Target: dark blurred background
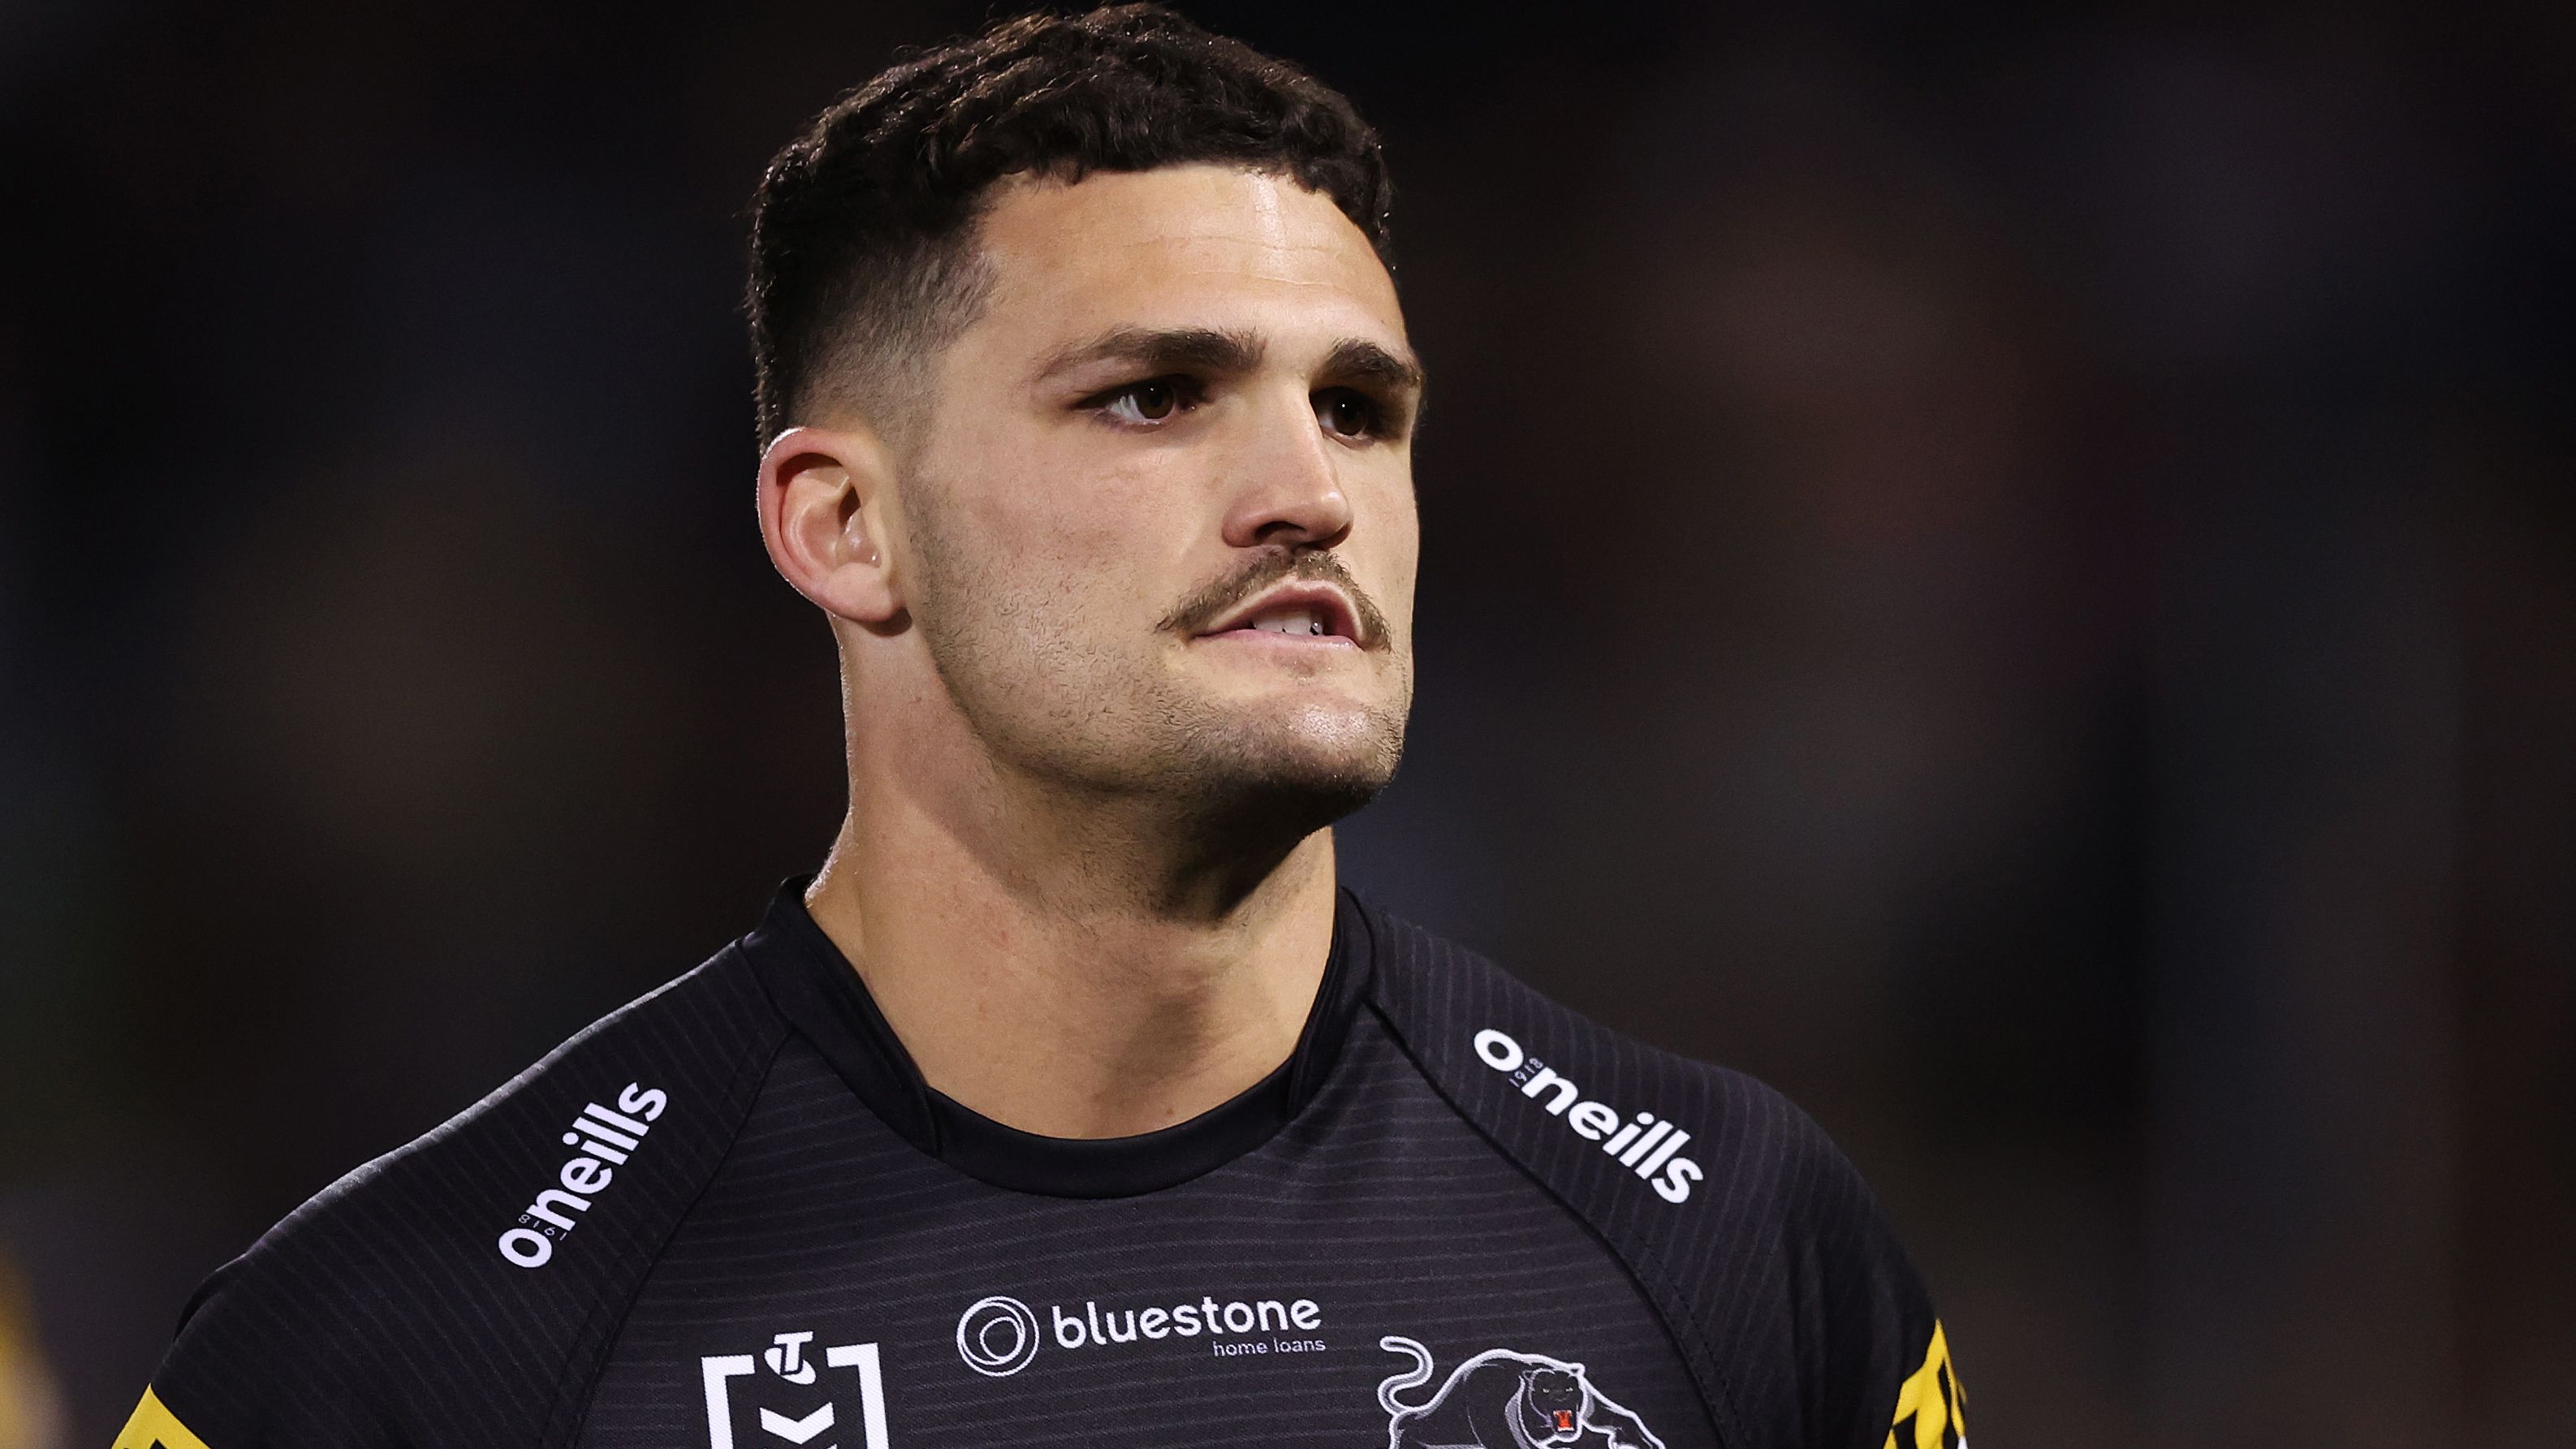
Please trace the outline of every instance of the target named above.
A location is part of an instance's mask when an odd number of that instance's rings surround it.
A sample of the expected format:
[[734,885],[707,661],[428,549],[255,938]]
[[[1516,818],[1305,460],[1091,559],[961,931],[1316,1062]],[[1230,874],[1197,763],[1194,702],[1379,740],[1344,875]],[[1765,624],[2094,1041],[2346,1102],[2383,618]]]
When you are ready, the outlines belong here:
[[[1861,1161],[1931,1280],[1960,1353],[1979,1445],[2564,1446],[2576,1357],[2576,12],[2565,6],[1207,5],[1184,9],[1320,71],[1382,125],[1397,167],[1400,282],[1437,394],[1423,441],[1422,697],[1404,777],[1344,832],[1350,877],[1620,1028],[1764,1075],[1803,1101]],[[767,567],[754,530],[748,372],[735,309],[745,201],[767,155],[834,92],[985,15],[962,4],[452,5],[19,0],[0,7],[0,1337],[0,1449],[108,1442],[198,1278],[339,1172],[440,1122],[590,1018],[711,953],[825,847],[841,803],[828,633]]]

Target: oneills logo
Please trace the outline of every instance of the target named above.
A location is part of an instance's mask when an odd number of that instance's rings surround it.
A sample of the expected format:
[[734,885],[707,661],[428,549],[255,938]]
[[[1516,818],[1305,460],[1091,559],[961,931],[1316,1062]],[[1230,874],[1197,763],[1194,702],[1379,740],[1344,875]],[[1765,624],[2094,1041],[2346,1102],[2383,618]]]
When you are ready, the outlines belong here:
[[496,1243],[502,1256],[517,1267],[537,1269],[550,1261],[557,1240],[573,1231],[580,1214],[590,1209],[596,1196],[613,1183],[618,1167],[625,1165],[669,1102],[665,1092],[630,1083],[617,1098],[618,1111],[589,1103],[561,1138],[564,1145],[581,1149],[557,1171],[561,1187],[542,1190],[519,1217],[519,1225],[502,1232]]
[[1620,1112],[1600,1102],[1583,1099],[1580,1086],[1526,1053],[1514,1039],[1499,1030],[1487,1029],[1476,1033],[1473,1047],[1482,1061],[1496,1071],[1507,1073],[1526,1097],[1542,1100],[1543,1108],[1584,1139],[1595,1142],[1670,1203],[1682,1204],[1705,1174],[1697,1162],[1676,1155],[1693,1134],[1643,1111],[1624,1123]]

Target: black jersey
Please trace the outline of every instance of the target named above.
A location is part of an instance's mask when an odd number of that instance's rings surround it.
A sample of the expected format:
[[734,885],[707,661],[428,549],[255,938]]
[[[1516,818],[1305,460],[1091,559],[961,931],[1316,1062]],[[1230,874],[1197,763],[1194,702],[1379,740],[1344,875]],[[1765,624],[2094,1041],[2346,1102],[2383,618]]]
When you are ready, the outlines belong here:
[[119,1448],[453,1446],[961,1449],[1040,1443],[1635,1449],[1938,1449],[1959,1444],[1960,1393],[1925,1293],[1851,1166],[1807,1117],[1753,1080],[1641,1047],[1548,1002],[1481,958],[1343,895],[1323,986],[1291,1060],[1238,1098],[1166,1131],[1107,1142],[1035,1138],[976,1115],[928,1086],[791,883],[756,931],[689,974],[599,1022],[451,1123],[346,1177],[289,1217],[201,1289]]

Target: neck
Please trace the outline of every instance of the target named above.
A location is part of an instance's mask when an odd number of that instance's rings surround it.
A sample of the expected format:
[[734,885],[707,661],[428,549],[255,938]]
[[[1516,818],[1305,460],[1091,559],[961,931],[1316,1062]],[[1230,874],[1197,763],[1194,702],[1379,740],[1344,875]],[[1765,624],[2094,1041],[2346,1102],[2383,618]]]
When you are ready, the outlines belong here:
[[[1336,882],[1330,830],[1265,841],[1255,832],[1193,830],[1131,800],[1080,798],[988,775],[957,799],[895,774],[861,782],[854,771],[852,805],[830,857],[805,897],[812,916],[853,964],[928,1084],[971,1110],[1016,1129],[1050,1137],[1121,1137],[1153,1131],[1194,1117],[1251,1087],[1292,1054],[1319,987],[1331,941]],[[1206,843],[1225,835],[1257,843],[1227,851]]]

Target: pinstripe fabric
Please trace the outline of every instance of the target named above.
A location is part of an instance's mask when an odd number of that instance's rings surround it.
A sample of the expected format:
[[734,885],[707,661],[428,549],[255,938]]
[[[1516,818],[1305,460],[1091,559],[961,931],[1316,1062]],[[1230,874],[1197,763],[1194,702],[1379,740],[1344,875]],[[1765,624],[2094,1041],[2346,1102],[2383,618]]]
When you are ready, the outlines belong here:
[[[269,1445],[807,1445],[848,1449],[1070,1442],[1201,1446],[1374,1443],[1572,1449],[1880,1445],[1902,1380],[1932,1342],[1929,1304],[1849,1166],[1804,1115],[1749,1079],[1647,1050],[1562,1011],[1471,954],[1370,910],[1344,914],[1376,962],[1359,1009],[1311,1057],[1319,1065],[1276,1129],[1237,1155],[1150,1190],[1092,1198],[1012,1190],[953,1166],[932,1137],[890,1126],[852,1086],[852,1024],[763,987],[777,933],[761,934],[592,1028],[455,1121],[334,1185],[209,1281],[153,1384],[161,1401],[213,1449]],[[1692,1135],[1665,1157],[1591,1139],[1639,1112]],[[550,1225],[536,1194],[560,1183],[585,1189],[571,1226],[505,1249]],[[604,1184],[565,1163],[590,1150],[621,1161]],[[815,978],[850,990],[846,965],[806,950]],[[563,1139],[586,1103],[603,1107],[580,1147]],[[1542,1090],[1540,1066],[1581,1090]]]
[[[1042,1197],[990,1187],[924,1155],[865,1112],[843,1082],[801,1041],[787,1048],[741,1142],[646,1285],[598,1389],[581,1444],[606,1449],[707,1442],[701,1363],[707,1356],[759,1353],[783,1333],[814,1333],[813,1345],[878,1343],[893,1445],[991,1446],[1054,1442],[1221,1446],[1384,1443],[1389,1425],[1375,1386],[1411,1362],[1376,1346],[1388,1334],[1422,1341],[1444,1374],[1468,1355],[1499,1347],[1584,1363],[1598,1388],[1637,1413],[1673,1449],[1715,1442],[1671,1340],[1624,1271],[1555,1201],[1502,1159],[1427,1086],[1375,1021],[1361,1023],[1327,1089],[1296,1121],[1250,1154],[1175,1188],[1109,1201]],[[1207,1300],[1315,1304],[1314,1328],[1066,1347],[1053,1332],[1056,1310],[1126,1312]],[[1024,1370],[999,1378],[971,1371],[954,1342],[961,1313],[992,1295],[1010,1295],[1033,1310],[1045,1338]],[[762,1367],[733,1395],[736,1445],[784,1443],[759,1429],[759,1407],[795,1420],[837,1402],[840,1423],[854,1419],[848,1383],[827,1373],[799,1386]],[[1215,1345],[1270,1345],[1272,1352],[1216,1357]],[[1282,1340],[1323,1346],[1281,1353]]]
[[[1548,1001],[1475,954],[1394,918],[1380,917],[1380,1004],[1389,1023],[1431,1080],[1486,1135],[1604,1237],[1673,1328],[1729,1445],[1873,1449],[1885,1440],[1899,1384],[1923,1354],[1936,1326],[1927,1295],[1856,1172],[1816,1124],[1775,1091],[1744,1075],[1674,1057],[1619,1036]],[[1519,1079],[1541,1063],[1583,1086],[1583,1096],[1678,1123],[1696,1135],[1686,1150],[1707,1172],[1685,1203],[1664,1202],[1597,1144],[1577,1135],[1524,1090]],[[1475,1033],[1490,1028],[1509,1034],[1528,1059],[1519,1072],[1500,1071],[1475,1051]]]
[[[354,1171],[291,1215],[200,1289],[153,1384],[162,1402],[214,1449],[262,1445],[533,1445],[565,1442],[582,1409],[583,1395],[637,1285],[739,1129],[786,1030],[732,951],[584,1031],[476,1106],[412,1144]],[[572,1153],[559,1139],[586,1103],[612,1104],[630,1083],[667,1091],[670,1105],[542,1268],[514,1267],[495,1245]]]

